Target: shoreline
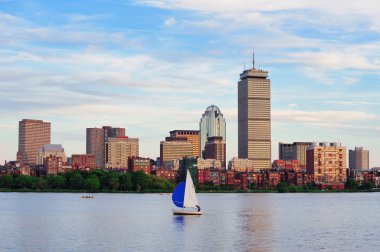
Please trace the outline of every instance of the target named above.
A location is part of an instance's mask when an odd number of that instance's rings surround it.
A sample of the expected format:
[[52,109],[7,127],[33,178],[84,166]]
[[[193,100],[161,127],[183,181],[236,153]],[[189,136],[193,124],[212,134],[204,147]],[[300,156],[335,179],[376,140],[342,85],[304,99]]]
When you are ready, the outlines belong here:
[[[107,193],[112,194],[171,194],[173,191],[159,190],[132,191],[123,191],[101,190],[94,192],[82,190],[72,190],[68,189],[58,190],[42,190],[20,189],[0,189],[0,193],[12,193],[16,192],[21,193],[64,193],[87,194],[98,194],[102,193],[107,194]],[[380,190],[357,190],[353,191],[349,190],[314,190],[291,192],[279,192],[276,190],[266,189],[268,190],[230,190],[232,191],[227,190],[213,191],[214,190],[207,191],[201,190],[203,191],[197,191],[197,194],[209,193],[212,194],[226,193],[233,194],[231,193],[238,194],[246,194],[265,193],[286,194],[309,193],[373,193],[380,192]]]

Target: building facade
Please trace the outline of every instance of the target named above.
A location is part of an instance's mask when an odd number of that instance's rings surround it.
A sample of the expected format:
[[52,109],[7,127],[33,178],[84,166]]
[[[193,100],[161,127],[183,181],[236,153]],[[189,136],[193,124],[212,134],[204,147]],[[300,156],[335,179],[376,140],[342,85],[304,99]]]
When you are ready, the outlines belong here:
[[200,131],[196,130],[172,130],[174,131],[170,131],[170,137],[186,137],[188,142],[189,142],[192,144],[193,148],[192,152],[192,156],[197,157],[201,157],[200,150]]
[[145,173],[146,174],[150,174],[152,170],[152,166],[149,158],[133,157],[129,157],[128,160],[128,170],[131,172],[141,171]]
[[294,154],[293,148],[293,144],[285,143],[280,142],[279,145],[279,160],[289,161],[293,160],[295,155]]
[[249,159],[240,159],[236,157],[233,158],[233,159],[229,161],[228,169],[231,170],[238,172],[252,172],[260,169],[255,169],[254,165],[254,161]]
[[44,158],[43,165],[46,175],[53,175],[64,172],[63,171],[63,162],[61,157],[51,156]]
[[268,72],[254,68],[244,71],[240,75],[240,80],[238,83],[238,157],[243,159],[247,158],[253,160],[255,169],[269,169],[271,166],[271,110],[270,79],[268,79]]
[[212,137],[217,136],[222,137],[225,142],[226,140],[226,123],[224,118],[223,115],[218,107],[214,105],[211,105],[206,108],[206,110],[203,114],[199,124],[200,130],[200,138],[199,153],[202,155],[209,137]]
[[51,140],[51,123],[40,120],[26,119],[21,120],[23,121],[19,121],[18,148],[17,157],[17,161],[23,164],[37,165],[38,154],[41,148],[46,144],[50,144]]
[[307,173],[314,176],[314,182],[317,184],[343,184],[346,180],[346,171],[347,167],[346,154],[346,147],[342,147],[340,143],[319,143],[307,148]]
[[71,157],[71,164],[73,168],[78,169],[87,169],[91,170],[96,168],[95,155],[91,154],[73,154]]
[[349,150],[349,168],[352,170],[369,170],[369,152],[368,150],[364,150],[363,147],[355,147],[355,149],[353,150]]
[[221,163],[223,168],[227,167],[226,166],[226,142],[222,139],[224,138],[216,136],[214,137],[209,137],[207,142],[206,143],[204,153],[204,159],[212,159],[219,160]]
[[294,142],[293,144],[293,148],[294,160],[298,160],[299,164],[300,164],[301,168],[306,168],[307,161],[306,160],[306,149],[307,151],[308,147],[313,146],[314,143],[310,142]]
[[104,168],[105,166],[105,156],[106,158],[105,150],[105,146],[107,141],[109,137],[117,138],[118,137],[125,137],[125,128],[114,128],[110,126],[104,126],[101,128],[86,128],[86,154],[91,154],[95,155],[95,160],[97,167]]
[[51,156],[61,157],[63,162],[65,163],[67,162],[67,158],[65,154],[64,148],[59,144],[45,144],[39,151],[36,165],[42,165],[43,163],[44,158]]
[[139,138],[117,137],[108,137],[105,148],[106,150],[106,168],[128,168],[128,157],[139,157]]
[[186,137],[166,137],[166,140],[160,142],[160,161],[162,166],[166,161],[169,161],[186,157],[192,157],[193,153],[193,145],[189,142],[188,142]]

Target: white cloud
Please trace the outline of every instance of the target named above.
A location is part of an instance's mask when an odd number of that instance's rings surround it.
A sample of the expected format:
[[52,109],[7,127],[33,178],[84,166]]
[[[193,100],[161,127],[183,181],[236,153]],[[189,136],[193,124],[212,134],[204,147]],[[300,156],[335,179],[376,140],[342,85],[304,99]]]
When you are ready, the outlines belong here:
[[169,18],[164,21],[164,26],[172,26],[176,24],[177,22],[177,20],[173,17]]

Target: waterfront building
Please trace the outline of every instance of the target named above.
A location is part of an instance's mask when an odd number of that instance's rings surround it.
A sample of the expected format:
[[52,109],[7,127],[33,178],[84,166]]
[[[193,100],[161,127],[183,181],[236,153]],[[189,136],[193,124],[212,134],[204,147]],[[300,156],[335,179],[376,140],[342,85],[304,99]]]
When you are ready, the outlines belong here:
[[213,137],[215,136],[222,137],[225,142],[226,140],[226,123],[224,118],[223,115],[218,107],[214,105],[211,105],[206,108],[206,110],[203,114],[199,124],[200,130],[200,138],[199,153],[202,155],[209,137]]
[[347,167],[346,156],[346,147],[342,147],[340,143],[316,143],[307,148],[307,173],[314,175],[314,182],[317,184],[343,184],[346,180],[346,171]]
[[207,142],[206,143],[204,153],[204,158],[207,159],[212,159],[219,160],[221,163],[223,168],[227,167],[226,166],[226,143],[223,139],[222,137],[209,137]]
[[290,161],[295,159],[294,157],[293,144],[288,143],[284,143],[280,142],[279,145],[279,160]]
[[268,72],[255,68],[253,63],[253,69],[245,70],[240,75],[240,80],[238,83],[238,157],[243,159],[247,158],[253,160],[255,169],[270,169],[271,165],[271,106],[270,101],[271,97],[270,92],[270,79],[268,79]]
[[104,168],[105,164],[105,145],[109,137],[117,138],[125,136],[125,128],[114,128],[110,126],[104,126],[101,128],[86,128],[86,154],[91,154],[95,155],[95,161],[98,168]]
[[91,154],[73,154],[71,157],[71,164],[73,168],[78,169],[87,169],[91,170],[96,168],[95,157],[95,155]]
[[174,181],[176,178],[176,174],[178,173],[174,170],[163,168],[158,168],[154,170],[153,169],[152,174],[157,176],[158,177],[159,177]]
[[254,165],[254,161],[249,159],[243,159],[235,157],[233,157],[233,159],[229,161],[228,169],[231,170],[238,172],[251,172],[259,170],[260,169],[255,169]]
[[106,164],[106,168],[128,168],[128,157],[139,157],[139,138],[130,138],[126,136],[122,137],[108,137],[106,144],[105,150]]
[[66,163],[67,161],[67,157],[66,157],[64,149],[61,144],[47,144],[40,148],[38,155],[36,164],[38,165],[42,165],[43,163],[44,158],[51,156],[61,157],[63,162]]
[[306,168],[306,163],[307,165],[306,158],[306,151],[308,147],[313,146],[313,143],[311,142],[294,142],[293,145],[293,152],[294,156],[293,159],[298,161],[302,169]]
[[188,142],[190,142],[192,145],[192,156],[197,157],[201,157],[200,150],[200,131],[198,130],[172,130],[174,131],[170,131],[170,137],[186,137]]
[[369,152],[368,150],[364,150],[363,147],[355,147],[355,149],[353,150],[349,150],[349,168],[352,170],[369,170]]
[[218,170],[223,169],[221,161],[216,159],[206,159],[198,158],[197,161],[197,166],[198,170],[209,169],[216,169]]
[[143,171],[146,174],[150,174],[152,170],[152,166],[149,158],[144,158],[138,157],[132,156],[134,157],[128,157],[128,171],[133,172],[139,171]]
[[300,164],[299,164],[298,160],[284,161],[286,160],[274,160],[272,164],[272,169],[277,169],[275,170],[281,169],[292,170],[296,172],[300,172],[301,170]]
[[43,166],[46,173],[46,175],[55,175],[63,172],[63,162],[62,157],[52,156],[52,155],[48,157],[45,157],[43,161]]
[[160,156],[161,168],[165,162],[168,161],[178,159],[185,157],[191,157],[193,154],[193,147],[192,143],[188,142],[186,137],[166,137],[165,141],[161,141],[160,144]]
[[46,144],[50,144],[51,138],[51,123],[40,120],[24,119],[19,122],[18,144],[17,161],[23,164],[37,165],[37,163],[39,150]]

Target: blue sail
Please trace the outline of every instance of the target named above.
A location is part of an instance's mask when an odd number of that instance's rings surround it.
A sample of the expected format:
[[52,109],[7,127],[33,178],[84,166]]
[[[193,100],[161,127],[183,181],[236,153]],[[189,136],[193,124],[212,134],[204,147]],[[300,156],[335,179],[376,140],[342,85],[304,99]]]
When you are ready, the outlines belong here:
[[174,204],[178,207],[183,208],[184,203],[184,199],[185,189],[186,183],[185,182],[181,182],[174,190],[172,196],[172,200]]

